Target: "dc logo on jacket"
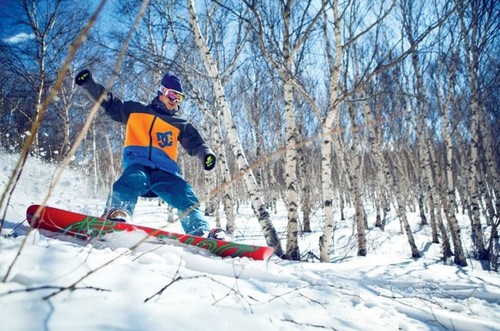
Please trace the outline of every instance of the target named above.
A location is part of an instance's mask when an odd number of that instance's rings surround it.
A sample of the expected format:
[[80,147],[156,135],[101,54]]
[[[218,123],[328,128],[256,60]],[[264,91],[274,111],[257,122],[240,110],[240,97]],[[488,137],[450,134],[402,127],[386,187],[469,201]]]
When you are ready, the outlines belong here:
[[173,133],[172,131],[168,131],[163,133],[159,132],[155,135],[157,135],[158,142],[160,147],[162,148],[170,146],[174,145],[173,144]]

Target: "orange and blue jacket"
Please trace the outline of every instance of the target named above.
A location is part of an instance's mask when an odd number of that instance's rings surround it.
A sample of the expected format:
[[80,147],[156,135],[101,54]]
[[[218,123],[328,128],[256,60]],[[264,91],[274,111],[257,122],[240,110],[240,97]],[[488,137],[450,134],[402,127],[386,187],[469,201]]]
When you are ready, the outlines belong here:
[[[202,161],[208,153],[213,153],[194,126],[187,120],[169,111],[163,103],[157,97],[148,105],[133,101],[123,101],[108,93],[101,106],[112,119],[126,125],[126,134],[122,156],[124,169],[137,163],[154,169],[158,169],[181,176],[180,168],[177,163],[178,155],[178,144],[180,143],[190,156],[196,156]],[[96,101],[104,88],[101,84],[96,84],[86,89],[90,97]]]

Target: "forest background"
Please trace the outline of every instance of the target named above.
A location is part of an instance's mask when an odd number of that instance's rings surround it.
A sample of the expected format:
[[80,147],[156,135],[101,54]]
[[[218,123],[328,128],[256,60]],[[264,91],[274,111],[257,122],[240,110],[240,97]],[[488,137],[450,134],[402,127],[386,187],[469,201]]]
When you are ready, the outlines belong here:
[[[163,73],[173,73],[181,78],[187,98],[180,111],[194,123],[215,150],[219,161],[215,172],[205,173],[197,160],[181,154],[180,161],[185,176],[200,195],[207,214],[216,214],[223,203],[228,233],[235,231],[234,212],[241,201],[250,202],[267,244],[276,248],[277,255],[294,260],[302,259],[299,233],[310,231],[310,215],[320,213],[325,221],[319,244],[321,261],[329,263],[335,227],[334,211],[356,208],[352,223],[358,255],[367,255],[366,229],[375,226],[383,230],[388,211],[395,210],[408,240],[408,251],[414,259],[420,256],[405,214],[418,210],[422,225],[432,228],[432,242],[441,244],[443,259],[464,266],[469,258],[482,260],[484,268],[498,270],[500,259],[498,233],[500,202],[500,162],[499,61],[500,7],[495,0],[471,1],[356,0],[204,1],[131,0],[115,1],[15,0],[0,4],[0,148],[19,154],[19,162],[1,196],[0,212],[5,213],[26,157],[35,156],[57,164],[77,168],[93,179],[96,193],[108,190],[121,171],[121,146],[125,128],[107,118],[74,84],[74,77],[81,69],[90,68],[95,78],[121,99],[148,103],[155,95]],[[286,234],[276,233],[272,219],[277,200],[287,205],[288,223]],[[464,238],[456,218],[457,212],[468,215],[473,236]],[[464,252],[463,241],[473,241],[474,252]],[[367,209],[375,209],[376,219],[368,220]],[[282,248],[280,236],[286,235],[286,245]]]

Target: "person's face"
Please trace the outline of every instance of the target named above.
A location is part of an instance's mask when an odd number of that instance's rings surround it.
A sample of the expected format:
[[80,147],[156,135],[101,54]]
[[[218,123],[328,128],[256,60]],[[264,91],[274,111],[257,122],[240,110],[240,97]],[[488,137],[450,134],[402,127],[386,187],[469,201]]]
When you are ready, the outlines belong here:
[[168,97],[163,94],[162,93],[159,97],[159,100],[165,105],[168,110],[173,111],[177,106],[178,102],[171,101]]
[[168,110],[172,111],[176,108],[179,103],[183,101],[184,97],[182,93],[166,88],[162,85],[160,88],[160,93],[159,100],[166,106]]

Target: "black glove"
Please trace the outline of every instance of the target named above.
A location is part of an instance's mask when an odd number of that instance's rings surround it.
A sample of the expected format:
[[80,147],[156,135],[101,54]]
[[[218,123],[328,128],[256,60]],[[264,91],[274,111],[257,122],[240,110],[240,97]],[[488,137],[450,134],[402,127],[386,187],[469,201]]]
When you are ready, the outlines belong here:
[[216,157],[214,154],[208,153],[210,154],[206,154],[204,158],[204,164],[203,162],[204,169],[208,171],[212,170],[215,166],[216,162]]
[[92,79],[92,75],[90,71],[88,69],[84,69],[86,70],[81,71],[76,75],[75,79],[75,83],[80,86]]

